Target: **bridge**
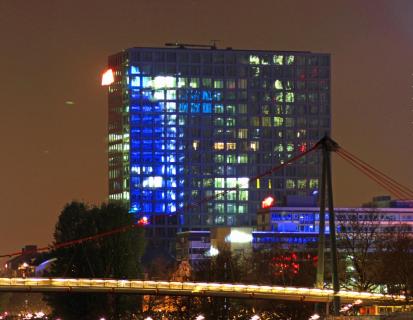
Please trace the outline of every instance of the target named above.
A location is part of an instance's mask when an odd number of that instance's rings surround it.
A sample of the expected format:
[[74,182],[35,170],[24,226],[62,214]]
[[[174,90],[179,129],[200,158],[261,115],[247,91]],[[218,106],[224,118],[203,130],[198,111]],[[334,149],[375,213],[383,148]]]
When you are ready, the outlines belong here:
[[304,288],[261,285],[241,284],[217,283],[183,282],[128,280],[102,279],[47,278],[0,278],[0,291],[15,292],[60,292],[73,293],[77,292],[98,293],[129,294],[160,295],[199,296],[209,296],[233,298],[263,299],[270,300],[283,300],[330,303],[338,296],[343,303],[353,303],[361,300],[361,303],[368,304],[382,302],[391,302],[395,303],[405,301],[405,297],[401,295],[392,295],[364,292],[347,291],[341,290],[336,293],[331,289]]
[[[248,178],[250,183],[284,168],[310,153],[319,150],[323,152],[322,163],[322,171],[320,191],[320,229],[319,227],[317,274],[315,288],[303,288],[245,284],[181,282],[103,279],[36,278],[0,278],[0,291],[17,292],[77,292],[130,294],[193,296],[210,296],[234,298],[301,301],[325,303],[333,302],[334,314],[339,315],[340,303],[353,303],[357,301],[367,304],[374,303],[392,303],[401,304],[406,302],[406,297],[402,295],[389,295],[366,292],[345,291],[340,288],[338,273],[338,254],[337,256],[335,217],[333,200],[331,162],[331,153],[334,152],[399,199],[413,199],[413,191],[368,164],[340,146],[335,142],[326,136],[311,148],[254,177]],[[111,230],[86,237],[59,243],[38,249],[37,253],[49,250],[74,246],[91,241],[97,241],[103,238],[127,231],[138,226],[145,226],[145,221],[135,224],[123,226]],[[327,203],[329,211],[330,241],[332,285],[333,289],[323,289],[324,284],[325,256],[325,214]],[[239,188],[233,188],[189,204],[185,208],[194,208],[215,198],[220,197]],[[0,258],[28,254],[20,251],[12,253],[0,255]]]

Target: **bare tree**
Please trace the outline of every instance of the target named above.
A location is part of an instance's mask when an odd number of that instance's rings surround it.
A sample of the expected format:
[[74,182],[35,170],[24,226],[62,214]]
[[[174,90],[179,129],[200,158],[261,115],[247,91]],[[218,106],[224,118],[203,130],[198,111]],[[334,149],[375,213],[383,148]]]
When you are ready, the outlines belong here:
[[387,287],[389,293],[396,294],[404,294],[406,297],[406,302],[410,302],[413,294],[413,236],[410,226],[402,226],[392,233],[388,233],[385,240],[382,245],[381,281],[383,285]]
[[361,291],[370,291],[376,289],[379,283],[380,269],[380,254],[379,249],[383,240],[383,235],[381,232],[381,217],[376,211],[365,212],[355,211],[344,214],[337,215],[339,230],[337,237],[340,254],[342,259],[340,259],[341,275],[344,286],[349,289]]

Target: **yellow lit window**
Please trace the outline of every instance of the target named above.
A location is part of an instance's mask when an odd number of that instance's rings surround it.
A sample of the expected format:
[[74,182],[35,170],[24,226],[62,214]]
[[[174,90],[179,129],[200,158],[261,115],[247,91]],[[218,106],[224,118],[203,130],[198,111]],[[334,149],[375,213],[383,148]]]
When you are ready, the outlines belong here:
[[226,147],[225,146],[224,142],[215,142],[214,145],[214,149],[217,150],[222,150]]
[[305,179],[298,179],[297,181],[297,185],[298,189],[305,189],[307,184],[307,180]]
[[269,117],[262,117],[262,125],[265,127],[270,127],[271,125],[271,118]]
[[259,147],[259,142],[257,141],[254,141],[250,142],[250,147],[252,151],[258,151]]
[[226,149],[229,150],[236,150],[236,143],[232,142],[228,142],[226,145]]
[[246,139],[248,136],[248,129],[238,129],[238,138],[241,139]]
[[193,143],[193,148],[194,150],[198,150],[199,146],[199,140],[194,140]]
[[277,126],[282,126],[284,121],[285,120],[281,117],[274,117],[274,126],[279,127]]

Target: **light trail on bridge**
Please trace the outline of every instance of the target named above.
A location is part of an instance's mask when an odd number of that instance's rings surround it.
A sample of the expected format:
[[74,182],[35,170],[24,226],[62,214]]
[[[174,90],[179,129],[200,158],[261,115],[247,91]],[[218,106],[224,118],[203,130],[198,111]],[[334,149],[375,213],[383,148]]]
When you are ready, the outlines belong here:
[[361,300],[365,303],[384,302],[388,302],[401,303],[405,301],[405,296],[401,295],[389,295],[365,292],[345,291],[340,291],[336,294],[330,289],[303,288],[293,287],[239,284],[215,283],[181,282],[157,281],[127,280],[103,279],[82,279],[60,278],[0,278],[0,291],[13,292],[56,292],[77,293],[75,292],[130,294],[161,295],[198,296],[212,296],[234,298],[241,298],[275,300],[287,300],[311,302],[331,302],[335,296],[339,296],[343,303],[350,303],[356,300]]

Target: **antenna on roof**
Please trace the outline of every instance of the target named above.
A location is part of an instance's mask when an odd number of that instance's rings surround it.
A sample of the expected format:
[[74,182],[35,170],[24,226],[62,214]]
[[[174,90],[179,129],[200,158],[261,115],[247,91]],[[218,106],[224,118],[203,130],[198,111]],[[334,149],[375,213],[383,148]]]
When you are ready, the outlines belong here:
[[211,44],[212,42],[211,49],[217,49],[217,42],[218,42],[221,40],[214,39],[210,40]]

